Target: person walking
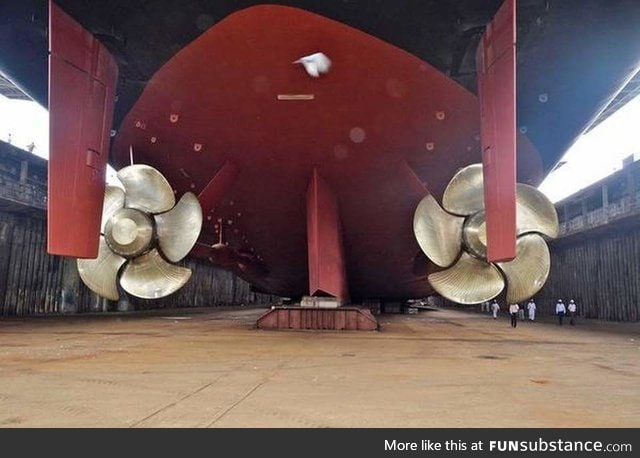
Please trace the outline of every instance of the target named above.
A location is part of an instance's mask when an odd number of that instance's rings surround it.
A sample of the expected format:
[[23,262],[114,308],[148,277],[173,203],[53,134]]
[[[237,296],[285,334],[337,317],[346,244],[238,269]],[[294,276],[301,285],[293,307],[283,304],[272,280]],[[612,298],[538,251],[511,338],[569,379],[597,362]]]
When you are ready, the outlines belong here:
[[561,326],[563,325],[563,319],[566,313],[566,309],[565,305],[562,300],[563,299],[559,299],[556,305],[556,313],[558,317],[560,327]]
[[530,321],[535,321],[536,305],[533,299],[531,299],[527,305],[528,315]]
[[511,318],[511,326],[515,328],[516,326],[517,328],[517,323],[519,312],[519,306],[516,302],[515,304],[511,304],[509,307],[509,311]]
[[500,309],[500,307],[496,300],[495,299],[491,305],[491,309],[493,317],[493,319],[497,319],[498,312]]
[[577,307],[573,299],[571,299],[568,305],[568,311],[570,318],[570,323],[573,327],[575,324],[575,319],[577,308]]

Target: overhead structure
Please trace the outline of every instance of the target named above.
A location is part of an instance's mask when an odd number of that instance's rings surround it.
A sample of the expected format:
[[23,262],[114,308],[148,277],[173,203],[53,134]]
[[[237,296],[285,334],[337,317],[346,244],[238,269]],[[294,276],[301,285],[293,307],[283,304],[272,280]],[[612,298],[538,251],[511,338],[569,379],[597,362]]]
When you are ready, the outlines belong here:
[[506,297],[507,303],[517,303],[530,298],[540,290],[548,277],[550,266],[549,250],[543,237],[555,238],[558,233],[558,220],[555,206],[539,191],[530,185],[518,184],[516,191],[516,231],[517,235],[516,256],[512,261],[494,263],[488,262],[486,213],[482,197],[484,189],[482,167],[479,163],[462,168],[452,179],[443,194],[443,210],[432,195],[426,195],[419,204],[414,215],[414,233],[421,249],[432,262],[443,269],[428,276],[428,281],[438,293],[450,300],[463,304],[479,303],[495,298],[507,287]]
[[9,99],[22,100],[31,100],[23,91],[8,79],[0,73],[0,95],[1,95]]
[[159,171],[147,165],[137,164],[122,168],[117,175],[125,189],[111,186],[106,187],[102,216],[99,251],[96,259],[78,259],[78,270],[83,281],[91,290],[110,300],[119,300],[118,277],[120,275],[120,284],[125,291],[140,298],[155,299],[167,296],[182,287],[190,278],[191,270],[175,264],[187,256],[197,241],[202,225],[202,210],[197,197],[192,193],[185,193],[176,205],[172,187]]

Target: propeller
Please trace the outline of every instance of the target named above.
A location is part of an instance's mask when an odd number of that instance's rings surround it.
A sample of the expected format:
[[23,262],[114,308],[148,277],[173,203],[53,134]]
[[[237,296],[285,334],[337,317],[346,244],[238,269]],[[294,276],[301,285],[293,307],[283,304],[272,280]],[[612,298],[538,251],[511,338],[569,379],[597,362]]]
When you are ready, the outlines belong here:
[[483,195],[483,176],[481,164],[472,164],[458,171],[450,181],[443,195],[443,209],[432,195],[427,195],[421,200],[414,214],[414,233],[421,249],[432,262],[444,269],[428,275],[429,282],[437,292],[448,299],[461,304],[475,304],[493,299],[507,287],[506,299],[508,303],[521,302],[535,295],[545,283],[550,269],[550,253],[544,237],[555,238],[558,233],[558,218],[555,208],[548,198],[534,187],[518,183],[516,191],[516,225],[517,229],[516,258],[508,262],[489,263],[486,256],[487,241]]
[[185,257],[194,246],[201,230],[203,217],[199,201],[193,193],[187,192],[176,204],[173,190],[164,176],[156,169],[147,165],[135,164],[121,169],[117,174],[125,189],[107,185],[103,207],[99,251],[97,259],[77,259],[78,271],[83,281],[91,290],[104,297],[114,301],[119,299],[117,283],[119,274],[120,284],[125,291],[140,298],[153,299],[164,297],[180,289],[190,278],[191,270],[175,264]]

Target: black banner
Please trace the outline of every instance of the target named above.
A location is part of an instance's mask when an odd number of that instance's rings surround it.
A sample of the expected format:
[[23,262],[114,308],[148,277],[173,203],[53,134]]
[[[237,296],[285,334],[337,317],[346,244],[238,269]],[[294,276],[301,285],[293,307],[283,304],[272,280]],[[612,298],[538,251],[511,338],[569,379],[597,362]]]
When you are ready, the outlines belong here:
[[94,429],[75,430],[67,429],[30,429],[26,430],[0,430],[0,442],[4,451],[19,451],[19,456],[31,456],[36,453],[57,456],[129,456],[133,453],[143,452],[142,456],[273,457],[404,457],[409,458],[425,456],[435,457],[514,456],[637,456],[640,446],[637,429],[211,429],[143,429],[131,430],[109,429],[98,430]]

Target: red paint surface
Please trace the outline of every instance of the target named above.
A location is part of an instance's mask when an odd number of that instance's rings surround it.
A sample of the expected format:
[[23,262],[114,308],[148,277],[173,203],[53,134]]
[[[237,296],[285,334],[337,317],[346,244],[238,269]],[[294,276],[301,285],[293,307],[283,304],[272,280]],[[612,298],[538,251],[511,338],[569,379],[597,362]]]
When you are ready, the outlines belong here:
[[515,0],[507,0],[502,6],[482,37],[477,56],[478,83],[481,111],[481,130],[487,237],[487,257],[489,261],[509,261],[516,256],[516,114],[515,59]]
[[369,310],[350,307],[342,307],[334,309],[325,309],[301,307],[278,307],[269,310],[257,320],[257,327],[261,329],[305,329],[328,330],[355,330],[374,331],[379,329],[377,321]]
[[307,230],[309,281],[309,290],[311,295],[328,294],[343,300],[349,298],[342,241],[342,233],[338,203],[334,193],[314,168],[307,193]]
[[238,173],[238,168],[232,161],[227,161],[198,195],[198,199],[201,205],[202,209],[204,215],[215,213],[216,206],[220,204],[225,195],[229,193]]
[[[138,160],[157,167],[179,192],[201,192],[228,159],[234,161],[240,171],[202,231],[204,240],[217,241],[214,223],[220,218],[233,221],[225,230],[225,241],[235,249],[256,254],[269,272],[259,278],[237,269],[238,273],[264,290],[287,296],[308,294],[307,188],[315,168],[335,195],[340,211],[346,274],[351,298],[421,297],[431,291],[425,277],[414,274],[413,263],[419,248],[413,236],[413,212],[425,193],[423,183],[438,197],[457,169],[480,160],[479,111],[476,97],[425,62],[374,37],[334,21],[298,9],[267,5],[246,9],[228,16],[177,54],[154,76],[124,121],[114,143],[115,164],[127,165],[129,144],[133,144]],[[291,64],[297,59],[320,50],[334,63],[329,73],[316,79],[309,77],[301,66]],[[278,101],[278,94],[314,94],[314,101]],[[207,257],[207,250],[200,248],[193,255]]]
[[103,45],[77,23],[51,2],[50,7],[49,107],[50,117],[50,143],[48,205],[48,253],[83,258],[97,257],[102,206],[105,183],[105,170],[109,147],[114,100],[114,92],[118,71],[116,63]]

